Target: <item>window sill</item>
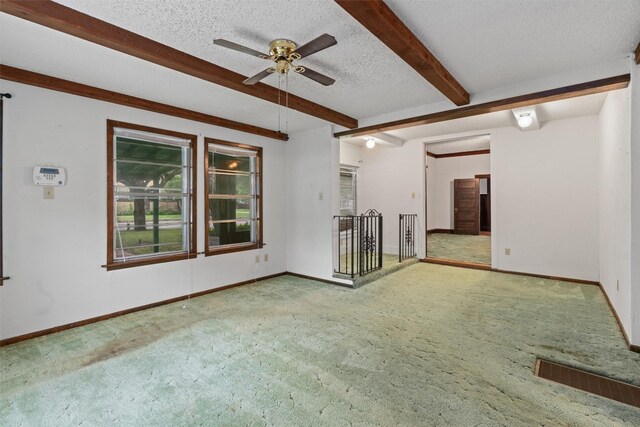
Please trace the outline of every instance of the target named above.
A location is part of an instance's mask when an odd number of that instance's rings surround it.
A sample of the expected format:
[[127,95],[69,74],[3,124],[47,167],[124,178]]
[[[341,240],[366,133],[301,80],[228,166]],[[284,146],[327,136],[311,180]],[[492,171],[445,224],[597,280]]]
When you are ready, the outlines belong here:
[[149,265],[168,262],[177,261],[195,258],[197,257],[197,253],[187,253],[161,257],[157,257],[130,261],[108,263],[102,266],[104,268],[108,271],[117,270],[127,268]]
[[206,248],[205,252],[205,256],[211,256],[224,254],[245,251],[260,249],[264,246],[262,245],[264,244],[252,243],[251,244],[237,245],[230,245],[222,246],[216,249],[212,249]]

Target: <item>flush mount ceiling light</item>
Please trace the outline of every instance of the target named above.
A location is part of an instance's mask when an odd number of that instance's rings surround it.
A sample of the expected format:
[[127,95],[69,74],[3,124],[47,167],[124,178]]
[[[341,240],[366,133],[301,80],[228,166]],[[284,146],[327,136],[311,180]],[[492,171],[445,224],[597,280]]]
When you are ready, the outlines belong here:
[[374,138],[370,137],[369,136],[366,140],[366,147],[370,149],[372,149],[375,147],[376,143]]
[[515,109],[512,110],[516,120],[519,127],[522,131],[535,130],[539,129],[540,125],[536,114],[535,107],[527,107]]
[[533,119],[529,113],[524,113],[519,116],[517,120],[520,127],[524,128],[528,127],[533,123]]

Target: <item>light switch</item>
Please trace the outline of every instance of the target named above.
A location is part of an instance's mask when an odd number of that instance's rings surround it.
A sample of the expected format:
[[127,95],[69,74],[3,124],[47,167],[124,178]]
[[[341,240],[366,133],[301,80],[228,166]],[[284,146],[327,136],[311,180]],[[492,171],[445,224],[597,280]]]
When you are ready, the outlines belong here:
[[511,251],[510,248],[505,248],[505,255],[510,255]]
[[260,261],[260,255],[256,255],[255,258],[255,263],[259,263]]
[[269,254],[265,253],[264,256],[264,262],[268,262],[269,260]]
[[319,200],[322,201],[323,199],[323,192],[320,192],[319,195]]
[[46,199],[54,199],[54,187],[46,186],[47,187],[43,187],[43,198]]
[[412,192],[411,195],[411,199],[415,199],[415,192]]

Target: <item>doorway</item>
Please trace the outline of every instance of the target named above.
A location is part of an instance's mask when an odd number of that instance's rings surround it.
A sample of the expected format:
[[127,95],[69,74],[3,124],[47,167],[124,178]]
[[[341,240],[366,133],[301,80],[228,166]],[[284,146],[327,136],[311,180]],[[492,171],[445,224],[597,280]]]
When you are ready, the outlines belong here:
[[480,235],[491,236],[491,174],[479,174],[474,177],[480,180]]
[[427,259],[454,264],[477,265],[489,269],[491,265],[491,199],[490,146],[489,135],[467,137],[426,143],[426,186],[426,249]]

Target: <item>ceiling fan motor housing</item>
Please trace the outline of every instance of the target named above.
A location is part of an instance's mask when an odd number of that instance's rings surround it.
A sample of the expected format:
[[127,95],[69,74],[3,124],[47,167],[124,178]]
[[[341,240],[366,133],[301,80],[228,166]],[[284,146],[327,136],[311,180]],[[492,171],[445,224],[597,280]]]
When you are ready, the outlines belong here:
[[274,71],[281,74],[285,74],[289,71],[292,61],[295,60],[300,59],[300,55],[294,52],[297,46],[293,41],[285,39],[275,39],[270,44],[270,52],[271,58],[276,64]]

